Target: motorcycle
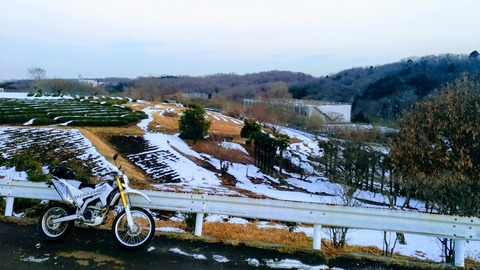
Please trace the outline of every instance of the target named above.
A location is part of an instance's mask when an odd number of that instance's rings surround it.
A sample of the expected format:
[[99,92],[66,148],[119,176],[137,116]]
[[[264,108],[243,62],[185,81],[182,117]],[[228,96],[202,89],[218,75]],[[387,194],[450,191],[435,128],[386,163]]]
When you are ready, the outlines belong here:
[[[50,203],[43,211],[39,219],[40,227],[40,233],[46,241],[58,242],[63,240],[72,230],[74,225],[98,226],[104,223],[110,211],[114,209],[120,210],[114,219],[112,226],[112,234],[115,241],[121,247],[128,250],[137,250],[148,244],[154,235],[155,225],[152,215],[145,209],[131,206],[128,198],[128,194],[138,194],[150,202],[148,196],[137,190],[130,188],[128,177],[123,173],[120,166],[115,173],[115,180],[105,180],[98,184],[86,184],[74,179],[74,171],[66,167],[58,166],[50,170],[51,180],[50,187],[54,187],[62,199],[61,202]],[[119,154],[115,154],[114,158],[115,164]]]

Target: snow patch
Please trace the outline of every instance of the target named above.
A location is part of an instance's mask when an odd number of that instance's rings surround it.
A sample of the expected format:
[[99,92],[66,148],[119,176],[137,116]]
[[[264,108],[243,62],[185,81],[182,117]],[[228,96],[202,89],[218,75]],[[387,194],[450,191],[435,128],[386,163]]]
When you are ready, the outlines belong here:
[[219,255],[213,255],[213,259],[217,262],[222,263],[226,263],[230,261],[230,259],[229,261],[226,257]]
[[313,270],[317,270],[330,269],[329,267],[325,265],[317,266],[312,266],[304,264],[302,262],[295,260],[287,259],[286,259],[278,261],[276,260],[266,260],[266,265],[271,268],[282,269],[292,269]]
[[175,253],[186,256],[195,258],[195,259],[200,260],[204,260],[208,259],[203,255],[199,254],[189,254],[183,251],[178,248],[172,248],[168,251]]
[[22,259],[22,261],[30,262],[39,263],[44,262],[50,259],[48,257],[46,258],[36,258],[32,256],[30,256],[27,258]]

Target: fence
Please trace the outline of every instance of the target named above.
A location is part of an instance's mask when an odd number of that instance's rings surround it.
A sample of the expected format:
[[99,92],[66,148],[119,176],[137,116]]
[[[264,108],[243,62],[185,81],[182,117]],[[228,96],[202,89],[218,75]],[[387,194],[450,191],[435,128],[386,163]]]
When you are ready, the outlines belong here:
[[[464,267],[464,245],[466,240],[476,241],[480,240],[480,220],[476,217],[468,217],[441,215],[406,211],[319,204],[313,203],[239,197],[235,197],[200,194],[178,193],[144,190],[143,192],[151,198],[151,204],[140,196],[130,196],[132,205],[149,209],[196,213],[195,235],[200,236],[202,232],[203,218],[206,213],[258,219],[313,224],[314,230],[313,249],[321,249],[321,226],[328,226],[419,234],[447,238],[455,240],[455,266]],[[34,183],[26,181],[20,181],[0,179],[0,196],[6,197],[6,216],[12,216],[14,197],[51,200],[61,200],[54,188],[50,188],[44,183]]]

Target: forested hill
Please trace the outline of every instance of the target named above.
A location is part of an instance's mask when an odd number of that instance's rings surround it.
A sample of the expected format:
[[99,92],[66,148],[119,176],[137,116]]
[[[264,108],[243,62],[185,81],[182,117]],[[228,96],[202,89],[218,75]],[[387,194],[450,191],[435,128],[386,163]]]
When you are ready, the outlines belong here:
[[[204,93],[211,97],[221,97],[225,100],[241,102],[245,98],[263,97],[268,98],[280,98],[287,97],[289,92],[294,98],[330,101],[348,103],[352,103],[352,120],[358,122],[388,122],[400,115],[403,111],[435,90],[467,73],[474,77],[480,77],[480,56],[476,50],[469,54],[459,55],[449,54],[407,58],[394,63],[374,66],[352,68],[322,77],[315,77],[304,73],[287,71],[269,71],[242,75],[234,74],[219,74],[195,77],[191,76],[159,76],[139,77],[135,79],[121,78],[111,78],[97,79],[106,92],[113,94],[123,93],[132,97],[153,100],[162,100],[183,93]],[[67,80],[49,79],[43,81],[45,90],[57,89],[60,84],[65,92],[73,92],[71,84],[78,79]],[[34,83],[31,79],[20,81],[0,83],[0,87],[7,89],[29,90],[34,89]],[[90,91],[101,93],[101,89],[96,88]],[[66,81],[70,82],[68,87],[64,86]],[[82,92],[77,89],[76,93]]]
[[349,69],[324,77],[319,78],[311,82],[300,85],[290,87],[290,91],[296,99],[313,99],[352,103],[352,115],[354,121],[369,122],[385,122],[394,119],[403,111],[435,90],[467,73],[472,76],[479,77],[480,73],[480,59],[478,51],[474,51],[468,55],[456,55],[450,54],[409,58],[393,63],[383,65]]
[[435,90],[467,73],[478,77],[480,73],[480,56],[476,50],[469,54],[459,55],[449,54],[407,58],[394,63],[375,66],[353,68],[323,77],[315,77],[302,73],[286,71],[271,71],[241,75],[235,74],[218,74],[199,77],[181,76],[141,77],[134,80],[135,88],[162,95],[177,93],[201,92],[215,96],[220,94],[230,100],[235,100],[239,101],[244,98],[252,98],[270,92],[281,92],[281,88],[287,88],[294,98],[351,103],[353,120],[360,122],[388,122],[396,118],[403,111]]

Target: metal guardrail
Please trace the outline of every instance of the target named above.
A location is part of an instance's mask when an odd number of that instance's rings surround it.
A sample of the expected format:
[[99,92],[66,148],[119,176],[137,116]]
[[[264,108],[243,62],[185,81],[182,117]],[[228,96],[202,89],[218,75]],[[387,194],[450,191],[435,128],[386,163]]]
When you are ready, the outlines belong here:
[[[143,192],[151,198],[151,204],[141,196],[129,195],[132,205],[149,209],[197,213],[195,235],[201,236],[203,217],[205,213],[268,220],[284,221],[308,224],[314,224],[314,234],[313,249],[320,249],[321,237],[320,226],[327,226],[397,232],[435,236],[445,238],[455,239],[455,266],[464,266],[464,244],[466,240],[480,241],[480,219],[476,217],[467,217],[431,214],[407,211],[355,207],[266,199],[259,199],[201,194],[178,193],[143,190]],[[5,216],[12,215],[13,201],[15,197],[51,200],[60,200],[60,197],[54,189],[49,187],[44,183],[36,183],[2,179],[0,183],[0,196],[7,197]]]

